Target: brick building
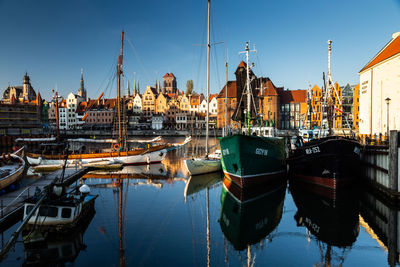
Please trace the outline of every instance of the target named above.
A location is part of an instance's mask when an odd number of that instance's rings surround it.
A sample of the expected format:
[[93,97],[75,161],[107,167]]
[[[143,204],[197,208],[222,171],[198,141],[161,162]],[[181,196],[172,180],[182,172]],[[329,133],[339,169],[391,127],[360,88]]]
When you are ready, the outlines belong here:
[[30,83],[30,79],[27,72],[23,78],[23,86],[8,86],[3,93],[3,96],[0,102],[0,135],[25,135],[41,133],[42,129],[42,105],[43,101],[39,92],[37,95]]
[[166,73],[163,77],[163,93],[166,94],[177,94],[177,86],[176,77],[172,74],[174,73]]

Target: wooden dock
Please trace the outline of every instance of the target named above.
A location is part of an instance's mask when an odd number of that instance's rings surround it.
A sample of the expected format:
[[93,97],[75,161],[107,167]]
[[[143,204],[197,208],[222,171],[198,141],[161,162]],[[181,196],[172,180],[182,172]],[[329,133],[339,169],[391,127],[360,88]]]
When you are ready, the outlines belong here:
[[[45,174],[32,183],[26,185],[12,192],[7,193],[1,196],[0,197],[0,230],[8,228],[11,224],[17,220],[22,219],[23,205],[23,201],[33,195],[37,189],[43,190],[43,188],[55,180],[53,179],[59,178],[62,174],[62,169],[56,171],[51,173]],[[64,184],[69,185],[74,182],[91,169],[90,167],[86,167],[82,168],[66,168],[64,177]]]

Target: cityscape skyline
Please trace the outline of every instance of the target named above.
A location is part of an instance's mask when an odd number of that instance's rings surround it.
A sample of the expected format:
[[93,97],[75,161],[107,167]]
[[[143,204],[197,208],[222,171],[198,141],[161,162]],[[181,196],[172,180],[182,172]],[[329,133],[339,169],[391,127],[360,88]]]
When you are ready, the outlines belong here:
[[[161,81],[164,74],[172,72],[177,78],[178,88],[185,92],[187,80],[192,79],[194,83],[194,91],[205,94],[205,54],[206,30],[206,1],[143,2],[134,4],[127,1],[120,1],[126,8],[122,8],[112,3],[89,1],[54,2],[50,1],[0,1],[0,34],[4,41],[0,43],[0,85],[2,93],[9,85],[22,85],[23,74],[28,71],[34,88],[44,99],[51,100],[51,90],[57,86],[60,95],[65,97],[71,92],[76,92],[80,85],[80,73],[83,68],[86,89],[90,98],[96,98],[104,91],[106,97],[115,97],[116,91],[111,89],[111,74],[116,66],[120,43],[120,32],[124,29],[126,36],[124,56],[125,80],[130,80],[132,89],[134,80],[139,80],[142,94],[147,85],[153,86],[156,80]],[[389,0],[378,3],[364,0],[361,6],[357,1],[338,1],[331,5],[327,2],[309,1],[305,4],[298,1],[287,1],[281,3],[257,1],[251,6],[242,6],[235,2],[225,1],[212,1],[212,43],[225,42],[212,47],[211,74],[211,93],[218,93],[225,83],[225,62],[227,54],[229,64],[228,79],[232,81],[237,65],[244,58],[237,53],[243,50],[246,40],[256,45],[257,53],[253,59],[256,75],[270,77],[276,86],[283,86],[287,89],[306,89],[309,84],[322,85],[322,72],[327,72],[327,39],[333,40],[332,64],[333,79],[343,86],[347,83],[355,84],[359,82],[358,72],[390,39],[393,32],[400,31],[400,1]],[[252,15],[246,15],[250,10]]]

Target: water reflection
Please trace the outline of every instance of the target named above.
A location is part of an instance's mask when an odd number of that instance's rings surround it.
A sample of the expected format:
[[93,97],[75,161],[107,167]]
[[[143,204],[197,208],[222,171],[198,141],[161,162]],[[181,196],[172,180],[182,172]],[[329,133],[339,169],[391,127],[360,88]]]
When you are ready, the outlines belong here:
[[168,179],[169,175],[163,163],[157,163],[159,164],[154,164],[134,166],[124,166],[121,170],[113,171],[103,171],[105,170],[92,171],[84,175],[82,178],[86,179],[87,178],[111,179],[130,179],[128,178],[135,179],[153,179],[157,180],[164,179]]
[[22,266],[63,266],[67,263],[73,263],[78,256],[81,250],[85,250],[86,246],[84,242],[84,234],[86,230],[93,218],[95,213],[94,210],[87,215],[86,219],[82,221],[82,224],[73,231],[68,233],[68,235],[59,233],[57,234],[49,234],[43,242],[27,243],[24,244],[25,252],[25,260]]
[[282,217],[283,207],[286,189],[286,182],[271,185],[263,190],[243,190],[234,184],[229,183],[228,179],[224,178],[224,182],[222,186],[221,201],[221,209],[219,222],[222,231],[227,240],[232,244],[235,249],[239,251],[247,249],[247,260],[248,266],[254,259],[252,255],[250,245],[262,243],[265,238],[277,227]]
[[320,190],[316,190],[300,183],[290,182],[290,191],[298,210],[294,217],[298,227],[306,227],[310,234],[314,236],[320,252],[320,262],[328,266],[336,263],[339,267],[343,263],[347,254],[351,249],[359,233],[359,219],[358,214],[359,210],[358,195],[351,191],[344,191],[328,194],[329,197],[322,196]]
[[360,206],[360,223],[366,231],[388,254],[387,259],[390,266],[394,266],[400,262],[400,246],[398,242],[399,238],[399,230],[400,208],[377,194],[367,191],[363,191],[361,195]]
[[209,188],[215,185],[219,182],[221,182],[223,174],[222,172],[213,172],[215,173],[210,173],[206,174],[191,176],[188,180],[186,184],[184,192],[184,196],[185,200],[191,195],[192,195],[201,191],[207,188]]

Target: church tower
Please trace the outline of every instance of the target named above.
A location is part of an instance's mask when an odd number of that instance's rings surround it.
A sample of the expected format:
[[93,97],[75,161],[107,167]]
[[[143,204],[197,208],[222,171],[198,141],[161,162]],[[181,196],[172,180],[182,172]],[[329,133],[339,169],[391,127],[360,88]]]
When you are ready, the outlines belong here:
[[23,82],[23,90],[22,95],[23,101],[30,100],[29,97],[29,90],[31,86],[30,81],[30,79],[27,73],[24,75]]
[[80,85],[80,89],[78,91],[78,95],[82,97],[84,100],[85,101],[87,100],[87,96],[86,91],[84,87],[83,71],[83,69],[81,69],[81,74]]

